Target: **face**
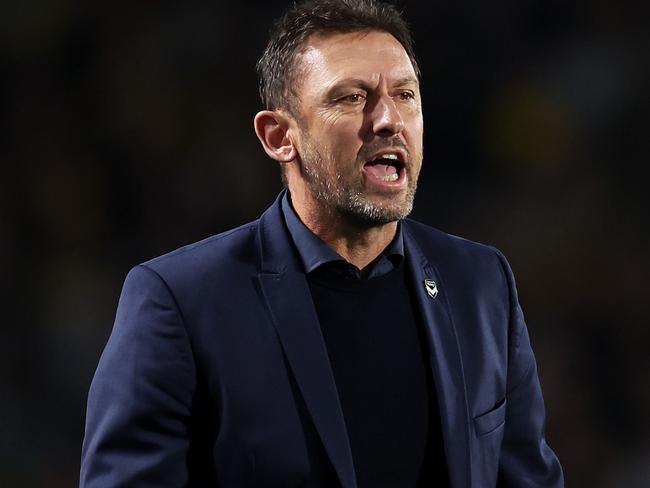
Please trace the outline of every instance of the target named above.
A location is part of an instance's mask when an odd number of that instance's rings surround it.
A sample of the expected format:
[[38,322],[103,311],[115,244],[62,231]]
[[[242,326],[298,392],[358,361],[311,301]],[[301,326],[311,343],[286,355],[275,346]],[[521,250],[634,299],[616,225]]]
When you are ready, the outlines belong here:
[[418,80],[408,56],[401,44],[390,34],[372,31],[314,37],[309,40],[306,51],[297,60],[302,81],[297,91],[299,100],[298,135],[295,142],[301,165],[301,175],[293,180],[316,204],[367,225],[380,225],[405,217],[411,211],[422,160],[422,144],[423,124]]

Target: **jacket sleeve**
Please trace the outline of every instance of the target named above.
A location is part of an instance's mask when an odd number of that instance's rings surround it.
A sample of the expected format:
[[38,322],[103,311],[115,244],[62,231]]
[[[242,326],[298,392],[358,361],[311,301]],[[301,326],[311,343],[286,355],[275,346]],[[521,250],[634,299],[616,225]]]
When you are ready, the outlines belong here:
[[80,488],[147,487],[176,487],[186,485],[188,479],[187,456],[190,440],[190,426],[192,397],[196,388],[195,369],[191,348],[180,311],[167,285],[156,272],[145,266],[137,266],[127,275],[120,299],[113,330],[101,358],[89,391],[85,434],[82,451]]
[[545,440],[545,409],[535,361],[522,311],[519,302],[513,274],[509,265],[503,255],[497,251],[502,264],[509,288],[510,302],[510,332],[509,355],[506,398],[506,417],[503,441],[500,455],[497,487],[502,488],[560,488],[564,486],[563,473],[558,459]]

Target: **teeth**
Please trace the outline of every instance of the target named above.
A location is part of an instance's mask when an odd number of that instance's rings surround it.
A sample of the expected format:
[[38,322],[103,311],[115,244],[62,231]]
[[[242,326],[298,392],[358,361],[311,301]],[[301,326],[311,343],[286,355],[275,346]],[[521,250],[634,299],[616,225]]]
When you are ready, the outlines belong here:
[[384,159],[397,160],[399,159],[397,154],[389,153],[376,157],[375,159]]
[[399,177],[397,173],[392,173],[394,174],[386,175],[380,178],[382,180],[388,182],[392,181],[396,181],[398,178]]

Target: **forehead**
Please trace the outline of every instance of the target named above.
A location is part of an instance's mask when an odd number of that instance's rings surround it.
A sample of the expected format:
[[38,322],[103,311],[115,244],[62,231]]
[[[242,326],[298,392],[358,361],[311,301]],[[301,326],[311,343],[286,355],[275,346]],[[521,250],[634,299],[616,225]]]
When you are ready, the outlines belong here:
[[304,83],[308,87],[313,83],[332,84],[337,80],[352,77],[365,79],[369,82],[378,81],[383,78],[392,79],[416,78],[415,71],[406,51],[396,38],[389,33],[376,31],[357,32],[319,36],[315,35],[309,38],[298,62],[302,64],[305,75],[304,79],[312,83]]

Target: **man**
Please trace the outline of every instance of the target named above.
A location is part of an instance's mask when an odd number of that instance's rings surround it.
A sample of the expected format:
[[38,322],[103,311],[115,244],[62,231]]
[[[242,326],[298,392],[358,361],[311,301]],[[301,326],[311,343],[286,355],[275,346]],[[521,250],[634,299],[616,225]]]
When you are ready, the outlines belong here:
[[406,219],[412,207],[422,157],[423,125],[417,67],[408,30],[394,7],[368,0],[316,0],[295,7],[281,19],[258,66],[265,109],[256,115],[254,128],[267,154],[280,163],[287,188],[259,220],[135,267],[126,278],[112,335],[102,356],[89,395],[87,424],[82,456],[81,485],[86,487],[151,486],[291,487],[559,487],[564,485],[560,465],[543,438],[544,410],[536,368],[511,271],[497,250],[454,237]]

